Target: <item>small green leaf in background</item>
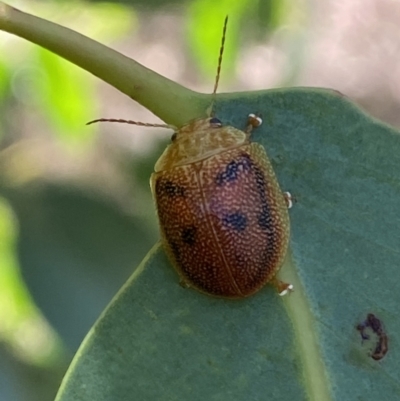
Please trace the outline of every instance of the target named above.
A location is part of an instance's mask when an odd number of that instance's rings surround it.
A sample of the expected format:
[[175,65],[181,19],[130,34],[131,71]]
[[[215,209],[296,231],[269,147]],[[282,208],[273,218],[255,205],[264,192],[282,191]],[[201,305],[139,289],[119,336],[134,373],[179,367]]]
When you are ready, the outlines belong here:
[[[290,212],[292,226],[291,253],[281,277],[295,283],[295,292],[282,300],[270,286],[246,300],[230,301],[212,298],[179,286],[179,279],[160,248],[154,248],[115,298],[89,333],[70,367],[56,401],[123,400],[214,400],[245,401],[253,400],[374,401],[382,399],[393,401],[400,399],[400,316],[398,312],[400,295],[396,288],[400,277],[400,217],[399,211],[400,191],[400,134],[367,116],[334,91],[289,89],[220,96],[216,113],[224,122],[243,129],[249,112],[262,112],[264,124],[254,133],[254,140],[264,144],[274,165],[283,190],[290,190],[298,201]],[[355,327],[370,311],[382,319],[390,340],[390,351],[381,362],[374,361],[368,354]]]
[[4,95],[5,90],[8,85],[9,79],[9,72],[5,62],[4,61],[0,59],[0,101],[1,101]]
[[[5,106],[3,103],[6,96],[6,94],[9,82],[9,72],[7,67],[5,63],[0,59],[0,114],[4,114],[4,110]],[[0,144],[2,140],[4,135],[3,124],[5,123],[0,123]]]
[[0,198],[0,317],[0,341],[8,344],[21,359],[36,365],[49,365],[61,350],[59,340],[56,335],[34,306],[19,273],[18,262],[15,256],[16,239],[18,230],[14,214],[5,199]]
[[92,80],[88,80],[87,74],[77,67],[46,50],[38,47],[36,50],[38,57],[38,67],[42,73],[34,75],[34,85],[37,95],[36,99],[40,100],[37,105],[43,107],[43,113],[47,115],[50,119],[53,125],[53,132],[65,140],[78,140],[81,146],[84,138],[86,142],[94,133],[94,131],[85,129],[83,122],[88,120],[90,116],[95,114],[94,110],[95,104],[92,99],[96,98]]
[[257,0],[222,0],[217,2],[210,0],[195,0],[189,5],[186,21],[189,40],[193,48],[193,54],[197,61],[203,68],[207,77],[211,74],[214,79],[218,59],[217,58],[221,44],[223,24],[227,13],[229,16],[228,30],[229,34],[226,39],[224,51],[224,56],[221,75],[225,77],[229,77],[229,71],[235,63],[238,51],[241,16],[245,9],[253,6]]

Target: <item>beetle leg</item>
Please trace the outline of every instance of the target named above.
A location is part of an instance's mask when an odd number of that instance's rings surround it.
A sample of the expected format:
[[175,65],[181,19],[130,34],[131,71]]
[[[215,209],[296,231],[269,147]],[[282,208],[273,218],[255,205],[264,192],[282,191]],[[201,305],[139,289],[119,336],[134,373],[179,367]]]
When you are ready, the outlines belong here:
[[188,283],[183,279],[181,278],[179,282],[179,284],[181,287],[186,289],[191,287],[189,283]]
[[275,287],[278,292],[279,295],[282,296],[286,295],[286,294],[294,291],[293,286],[292,284],[284,282],[280,280],[275,277],[271,280],[271,284]]
[[256,128],[262,124],[262,120],[261,117],[260,117],[255,114],[252,113],[248,115],[248,118],[247,125],[245,129],[245,133],[246,133],[248,138],[249,138],[251,133],[254,128]]
[[291,194],[290,192],[283,192],[283,195],[285,199],[287,206],[288,209],[290,209],[292,208],[294,203],[296,200]]

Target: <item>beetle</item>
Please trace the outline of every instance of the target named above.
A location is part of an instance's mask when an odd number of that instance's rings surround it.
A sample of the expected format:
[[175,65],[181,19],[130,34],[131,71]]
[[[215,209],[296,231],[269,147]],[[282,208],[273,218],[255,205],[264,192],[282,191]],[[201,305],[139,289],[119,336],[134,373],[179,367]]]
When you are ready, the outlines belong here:
[[243,298],[254,294],[269,282],[274,284],[282,296],[293,287],[274,278],[283,263],[288,247],[290,232],[288,209],[292,204],[291,195],[281,190],[272,166],[264,148],[250,140],[251,132],[262,123],[261,118],[253,113],[248,116],[246,128],[242,130],[223,124],[213,113],[221,66],[228,17],[224,24],[216,78],[211,104],[207,117],[196,119],[179,128],[169,125],[143,123],[129,120],[109,119],[98,119],[90,122],[108,121],[147,126],[174,128],[171,142],[156,163],[150,182],[159,220],[163,246],[171,262],[181,277],[181,284],[186,287],[192,287],[206,294],[226,298]]

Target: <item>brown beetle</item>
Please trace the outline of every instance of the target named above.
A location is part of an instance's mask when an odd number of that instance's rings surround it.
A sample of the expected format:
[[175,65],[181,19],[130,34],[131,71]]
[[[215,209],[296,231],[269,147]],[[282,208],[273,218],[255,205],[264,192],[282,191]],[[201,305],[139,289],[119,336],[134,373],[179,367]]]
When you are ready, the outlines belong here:
[[208,116],[191,121],[179,129],[168,125],[148,124],[127,120],[103,119],[92,121],[114,121],[146,126],[161,126],[175,129],[171,142],[157,162],[150,181],[159,219],[163,244],[168,256],[181,278],[182,285],[192,287],[204,293],[225,298],[242,298],[252,295],[269,282],[276,285],[281,295],[292,289],[291,285],[280,282],[274,277],[282,265],[288,248],[290,230],[288,209],[292,204],[290,194],[282,192],[265,150],[260,144],[250,142],[251,130],[262,123],[261,118],[251,113],[247,118],[247,128],[243,131],[223,123],[213,115],[213,106],[219,79],[227,24],[226,18],[224,26],[215,86]]

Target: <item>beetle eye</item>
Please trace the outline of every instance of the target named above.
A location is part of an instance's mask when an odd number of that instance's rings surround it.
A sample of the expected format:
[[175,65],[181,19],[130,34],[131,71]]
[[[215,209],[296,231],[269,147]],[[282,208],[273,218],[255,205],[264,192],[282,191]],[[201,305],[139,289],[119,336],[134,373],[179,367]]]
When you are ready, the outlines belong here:
[[211,126],[216,128],[217,127],[221,127],[222,125],[222,123],[218,118],[214,117],[210,119],[209,122]]
[[174,142],[175,141],[177,136],[177,132],[174,132],[171,137],[171,142]]

